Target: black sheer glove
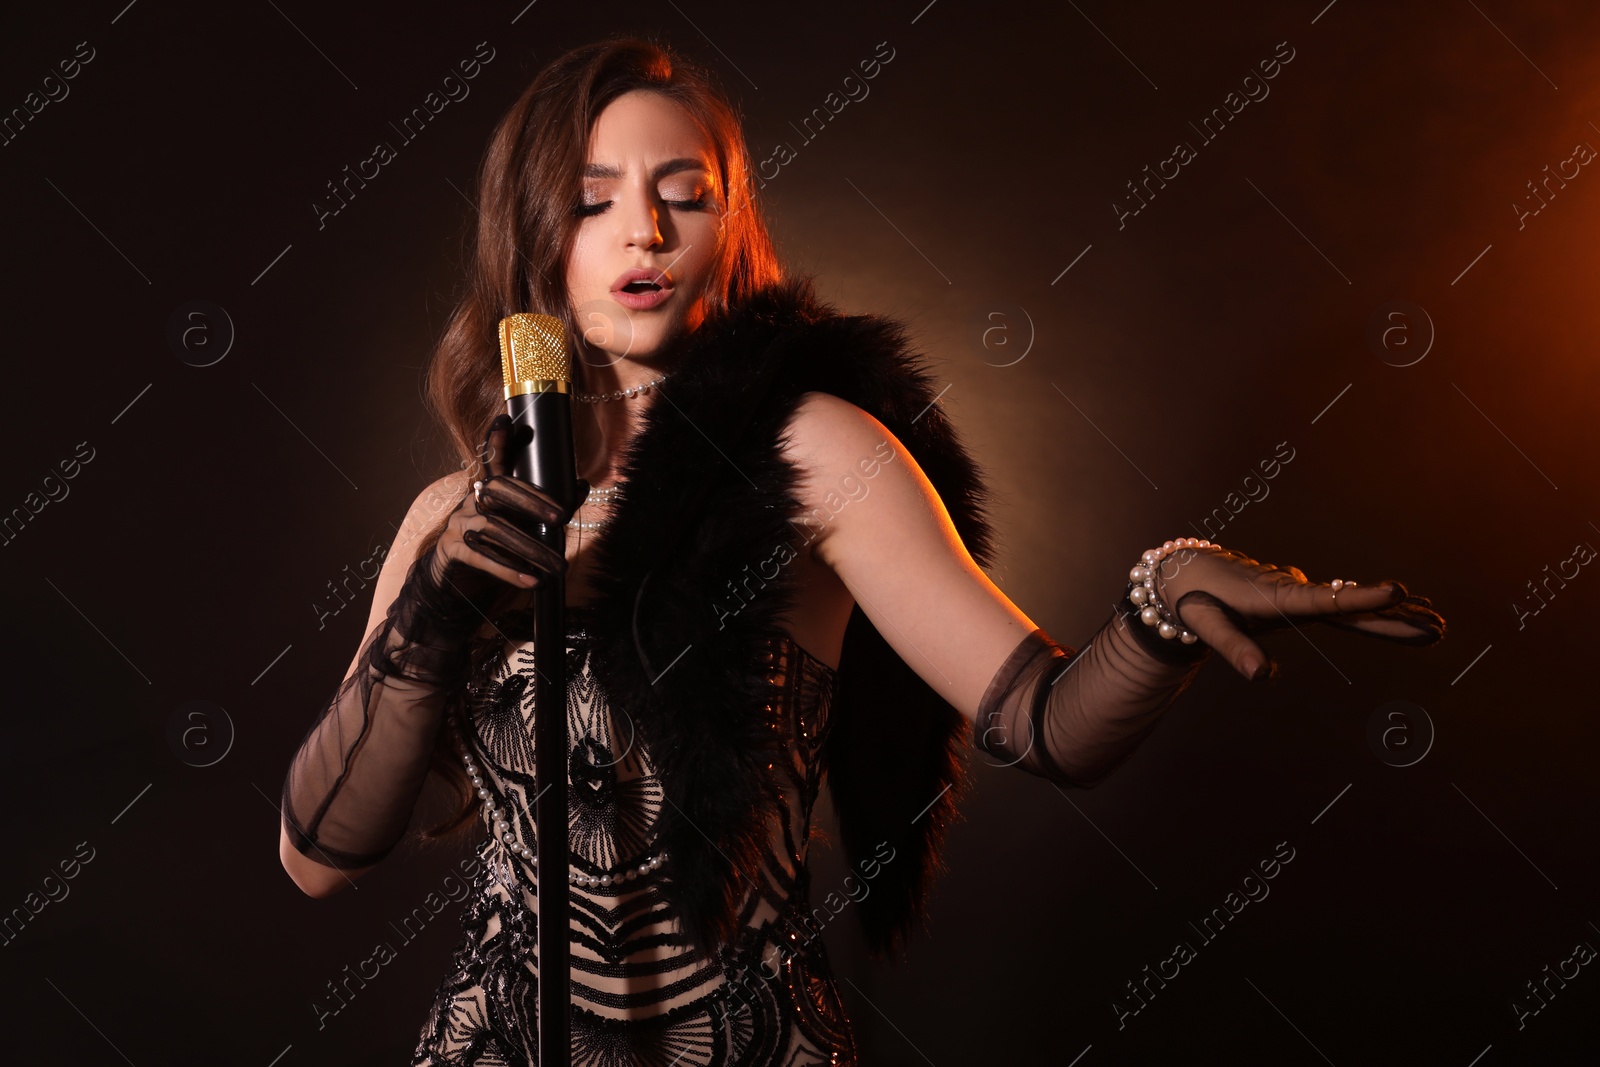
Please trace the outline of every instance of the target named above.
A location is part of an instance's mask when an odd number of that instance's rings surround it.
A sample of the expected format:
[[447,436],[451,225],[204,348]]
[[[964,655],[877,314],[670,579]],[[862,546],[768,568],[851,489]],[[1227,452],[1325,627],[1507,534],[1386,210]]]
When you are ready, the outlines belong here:
[[1081,652],[1058,644],[1040,627],[1025,636],[994,676],[982,697],[974,726],[974,745],[1006,764],[1065,785],[1092,787],[1123,762],[1155,727],[1164,711],[1192,681],[1210,650],[1196,645],[1189,662],[1167,663],[1153,656],[1136,630],[1144,627],[1137,617],[1119,612],[1103,625]]
[[1281,568],[1259,562],[1242,552],[1209,545],[1177,548],[1157,565],[1153,575],[1159,598],[1173,609],[1182,625],[1199,635],[1200,640],[1215,648],[1246,678],[1260,677],[1276,669],[1252,635],[1307,623],[1317,623],[1400,644],[1421,647],[1433,645],[1444,637],[1447,625],[1426,597],[1411,594],[1399,580],[1389,579],[1374,584],[1311,582],[1298,567]]
[[1160,637],[1139,619],[1139,607],[1127,598],[1081,653],[1057,644],[1040,628],[1023,639],[993,677],[982,698],[974,726],[974,744],[1003,762],[1063,784],[1091,787],[1120,765],[1154,728],[1164,711],[1190,683],[1213,647],[1240,673],[1253,681],[1277,670],[1251,635],[1305,622],[1318,622],[1392,642],[1417,646],[1432,645],[1444,637],[1446,623],[1425,597],[1411,595],[1399,581],[1389,580],[1375,585],[1311,583],[1298,568],[1279,569],[1237,552],[1210,545],[1181,548],[1156,565],[1155,578],[1160,600],[1174,608],[1182,625],[1200,636],[1195,646]]
[[525,447],[533,432],[525,422],[513,425],[509,415],[498,415],[487,430],[480,462],[484,475],[453,512],[438,542],[417,560],[389,613],[394,625],[381,664],[382,673],[448,691],[464,680],[465,650],[473,632],[487,620],[489,608],[511,587],[522,589],[536,587],[540,575],[565,572],[565,557],[537,537],[539,524],[563,526],[588,495],[589,483],[578,478],[574,501],[563,502],[508,473],[510,455]]
[[287,833],[299,852],[329,867],[348,869],[371,867],[389,853],[403,834],[425,779],[448,700],[463,687],[470,664],[470,640],[504,594],[536,585],[540,576],[564,572],[567,560],[534,536],[540,523],[565,524],[587,494],[588,484],[580,479],[576,499],[564,503],[509,474],[508,450],[525,445],[530,429],[501,414],[490,424],[480,458],[482,477],[455,508],[436,544],[417,557],[384,620],[366,637],[357,665],[310,727],[285,777],[281,809]]

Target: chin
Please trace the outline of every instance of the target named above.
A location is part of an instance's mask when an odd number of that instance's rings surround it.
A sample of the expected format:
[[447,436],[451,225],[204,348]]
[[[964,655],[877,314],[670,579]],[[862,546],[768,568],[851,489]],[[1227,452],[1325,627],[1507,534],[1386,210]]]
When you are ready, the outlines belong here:
[[[575,309],[580,328],[587,322],[595,331],[580,342],[585,362],[597,366],[606,366],[628,359],[647,361],[665,355],[677,340],[699,328],[708,314],[703,299],[697,299],[685,309],[682,305],[651,311],[631,311],[607,298],[588,300],[583,308]],[[679,304],[676,298],[668,304]]]
[[690,312],[673,315],[669,318],[650,313],[633,313],[628,320],[633,331],[631,345],[617,346],[627,349],[615,355],[638,359],[650,359],[663,355],[679,340],[699,328],[705,317],[704,308],[698,305]]
[[666,346],[670,335],[664,334],[660,326],[647,326],[633,334],[631,341],[614,341],[602,344],[585,343],[583,359],[590,366],[611,366],[626,360],[649,361],[661,354]]

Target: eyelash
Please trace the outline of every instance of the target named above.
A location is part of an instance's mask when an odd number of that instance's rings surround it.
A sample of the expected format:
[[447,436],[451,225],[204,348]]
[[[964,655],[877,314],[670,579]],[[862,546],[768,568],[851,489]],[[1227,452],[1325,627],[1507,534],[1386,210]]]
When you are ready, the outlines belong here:
[[[696,211],[705,210],[708,206],[707,194],[703,193],[693,200],[668,200],[663,202],[681,209]],[[579,217],[589,217],[596,216],[613,202],[608,200],[591,204],[581,204],[574,210],[574,214]]]

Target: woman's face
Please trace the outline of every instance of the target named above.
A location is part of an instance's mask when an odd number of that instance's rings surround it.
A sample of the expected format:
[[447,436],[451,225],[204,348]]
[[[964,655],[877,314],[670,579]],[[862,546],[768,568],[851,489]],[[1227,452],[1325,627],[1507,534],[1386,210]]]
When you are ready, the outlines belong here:
[[[588,366],[606,366],[624,358],[651,358],[671,337],[697,329],[705,315],[704,288],[719,259],[723,234],[724,191],[719,186],[712,143],[683,107],[656,92],[635,89],[617,98],[603,110],[593,127],[584,178],[580,222],[566,262],[566,279],[574,316],[585,344],[579,347]],[[636,269],[664,273],[660,292],[638,284],[624,288],[626,272]]]

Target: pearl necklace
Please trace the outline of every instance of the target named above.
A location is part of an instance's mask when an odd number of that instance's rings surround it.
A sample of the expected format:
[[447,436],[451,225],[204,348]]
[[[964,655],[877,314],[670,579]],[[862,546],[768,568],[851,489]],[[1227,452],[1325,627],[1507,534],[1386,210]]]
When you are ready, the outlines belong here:
[[[591,489],[584,503],[611,503],[618,495],[623,483],[620,481],[610,486],[600,489]],[[601,519],[584,522],[573,518],[567,524],[568,528],[584,531],[596,530],[608,524],[609,519]]]
[[597,403],[630,398],[641,394],[668,379],[675,372],[669,371],[651,381],[606,394],[594,394],[572,393],[573,398],[584,402]]
[[[459,724],[452,717],[451,727],[456,745],[468,775],[483,803],[485,820],[494,833],[513,853],[531,862],[535,857],[534,852],[517,839],[505,817],[504,809],[496,804],[460,733]],[[667,859],[667,851],[661,850],[650,856],[642,863],[617,869],[598,876],[586,875],[570,865],[568,871],[569,885],[591,888],[616,885],[647,876],[661,867]]]

